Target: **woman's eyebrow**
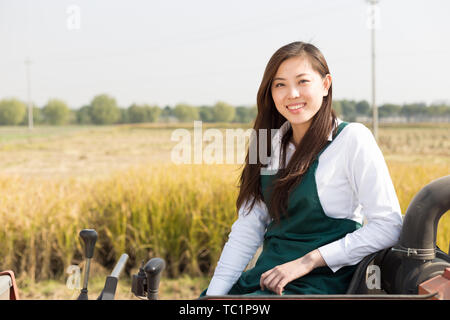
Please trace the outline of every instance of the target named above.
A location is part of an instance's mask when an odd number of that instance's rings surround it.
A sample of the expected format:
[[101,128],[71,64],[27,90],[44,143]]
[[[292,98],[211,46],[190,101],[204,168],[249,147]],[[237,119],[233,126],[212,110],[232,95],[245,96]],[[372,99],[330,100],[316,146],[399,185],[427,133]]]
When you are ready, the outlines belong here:
[[[303,73],[299,74],[295,77],[298,78],[302,76],[307,75],[308,75],[308,73]],[[278,80],[286,80],[286,79],[279,77],[277,77],[273,79],[273,81]]]

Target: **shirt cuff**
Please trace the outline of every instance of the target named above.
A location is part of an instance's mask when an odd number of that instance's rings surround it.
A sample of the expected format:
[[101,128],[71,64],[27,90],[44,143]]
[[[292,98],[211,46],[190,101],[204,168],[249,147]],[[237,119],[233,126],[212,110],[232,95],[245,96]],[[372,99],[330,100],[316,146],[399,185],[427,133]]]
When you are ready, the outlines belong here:
[[213,277],[211,281],[207,290],[206,295],[210,296],[219,295],[227,295],[230,290],[232,286],[229,281],[225,281],[219,278],[215,277]]
[[319,252],[329,268],[335,273],[338,270],[347,264],[346,262],[350,260],[347,256],[344,249],[342,241],[345,239],[341,239],[330,243],[318,248]]

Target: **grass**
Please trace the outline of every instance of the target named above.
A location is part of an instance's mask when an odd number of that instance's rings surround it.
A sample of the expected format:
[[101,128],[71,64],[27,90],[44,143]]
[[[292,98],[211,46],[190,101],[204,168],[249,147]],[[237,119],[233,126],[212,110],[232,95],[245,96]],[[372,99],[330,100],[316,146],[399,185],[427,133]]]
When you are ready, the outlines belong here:
[[[56,280],[45,280],[38,282],[33,282],[19,281],[18,285],[19,289],[19,295],[20,299],[29,300],[76,300],[80,293],[80,289],[72,289],[68,287],[64,281]],[[181,276],[176,279],[172,279],[164,277],[161,278],[161,283],[158,295],[158,298],[162,300],[189,300],[198,298],[201,292],[208,287],[210,277],[195,277]],[[121,277],[116,289],[115,300],[140,300],[131,291],[131,277]],[[106,274],[103,276],[93,276],[89,278],[88,289],[88,294],[90,301],[98,298],[105,284]]]

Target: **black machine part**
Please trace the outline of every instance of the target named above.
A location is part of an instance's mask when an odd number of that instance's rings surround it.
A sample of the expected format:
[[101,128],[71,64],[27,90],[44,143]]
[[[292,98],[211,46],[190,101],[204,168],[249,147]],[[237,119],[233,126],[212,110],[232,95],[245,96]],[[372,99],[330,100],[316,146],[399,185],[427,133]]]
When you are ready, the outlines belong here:
[[409,205],[404,218],[403,225],[398,244],[390,249],[383,250],[375,260],[380,264],[382,287],[388,294],[417,294],[419,284],[444,272],[445,268],[450,266],[450,256],[436,247],[436,238],[438,222],[442,215],[450,209],[450,175],[432,181],[418,192]]
[[431,260],[435,258],[436,238],[438,223],[442,215],[450,209],[450,175],[449,175],[433,181],[420,190],[415,196],[408,207],[404,218],[403,227],[398,245],[398,250],[405,250],[408,255],[413,259],[424,260]]
[[97,240],[98,236],[97,232],[93,229],[84,229],[80,231],[80,236],[84,242],[85,246],[85,257],[89,259],[93,257],[94,252],[95,244]]
[[91,258],[92,258],[94,254],[95,244],[98,237],[97,232],[93,229],[83,229],[79,234],[81,238],[84,242],[85,248],[85,253],[86,261],[84,279],[84,283],[79,296],[78,295],[78,300],[88,300],[88,282],[90,267]]
[[143,269],[144,265],[144,261],[142,261],[142,264],[139,270],[138,274],[134,274],[132,278],[132,285],[131,289],[132,293],[136,295],[138,297],[144,297],[146,296],[147,288],[147,278],[146,274]]
[[146,275],[147,279],[147,298],[150,300],[157,300],[160,280],[161,274],[165,267],[165,263],[163,259],[159,258],[151,258],[144,267],[144,271]]
[[114,300],[116,290],[119,277],[121,272],[124,268],[127,261],[129,257],[126,253],[122,254],[115,266],[110,276],[109,275],[106,279],[104,288],[101,293],[97,299],[98,300]]
[[404,255],[400,252],[390,250],[386,250],[385,255],[381,262],[381,280],[383,289],[388,293],[395,294],[418,294],[418,286],[423,282],[443,273],[446,268],[450,267],[450,256],[443,252],[437,248],[436,254],[436,258],[432,260],[423,260],[413,259]]
[[359,263],[356,269],[348,288],[345,294],[368,294],[368,289],[366,283],[366,274],[368,265],[382,252],[375,252],[364,258]]
[[131,290],[136,296],[140,298],[145,297],[150,300],[157,300],[158,296],[158,290],[160,281],[161,273],[165,267],[165,263],[163,259],[159,258],[152,258],[144,265],[143,261],[138,273],[138,274],[133,275],[132,282],[132,286]]

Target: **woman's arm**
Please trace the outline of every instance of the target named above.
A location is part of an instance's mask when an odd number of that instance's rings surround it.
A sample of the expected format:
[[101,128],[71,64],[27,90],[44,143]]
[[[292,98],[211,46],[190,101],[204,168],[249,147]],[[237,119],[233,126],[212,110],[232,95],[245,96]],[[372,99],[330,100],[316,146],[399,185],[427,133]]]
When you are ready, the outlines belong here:
[[245,268],[263,241],[265,231],[270,221],[270,217],[266,205],[262,202],[257,201],[252,209],[249,213],[247,209],[248,202],[241,207],[238,218],[232,226],[228,240],[225,244],[213,276],[207,290],[206,295],[224,295],[228,293],[231,288],[238,279]]
[[279,295],[283,293],[284,286],[290,282],[307,274],[317,267],[325,266],[326,264],[318,249],[312,251],[300,258],[278,266],[269,270],[261,275],[260,282],[261,290],[268,289]]
[[357,264],[366,256],[372,253],[394,245],[397,243],[402,228],[402,217],[399,202],[384,158],[370,130],[363,124],[352,124],[352,133],[348,140],[345,151],[346,155],[345,168],[349,182],[362,208],[362,213],[368,221],[363,227],[347,235],[343,238],[318,248],[326,264],[335,272],[344,266]]

